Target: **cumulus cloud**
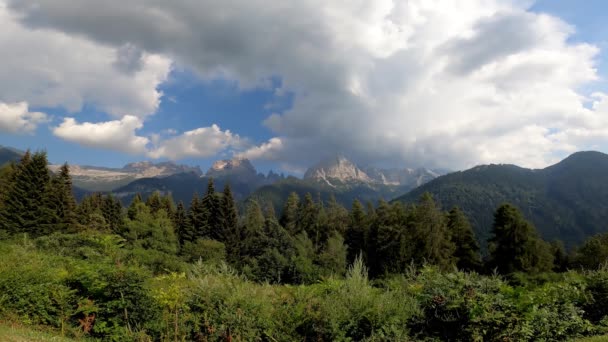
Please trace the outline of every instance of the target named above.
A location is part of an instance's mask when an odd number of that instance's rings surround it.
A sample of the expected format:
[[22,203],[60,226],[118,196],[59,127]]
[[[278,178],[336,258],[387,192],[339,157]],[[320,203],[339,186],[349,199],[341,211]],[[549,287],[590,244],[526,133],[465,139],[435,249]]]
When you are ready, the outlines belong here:
[[39,124],[48,122],[48,118],[46,114],[41,112],[30,112],[29,109],[28,103],[24,102],[12,103],[6,103],[0,102],[0,132],[11,133],[33,133]]
[[85,103],[118,118],[127,115],[135,115],[141,117],[154,113],[158,107],[162,93],[157,90],[158,85],[166,79],[171,67],[171,59],[157,54],[143,52],[126,43],[118,46],[104,44],[76,35],[47,28],[31,29],[23,26],[19,21],[19,15],[9,11],[4,1],[0,0],[0,45],[2,49],[2,61],[0,65],[0,100],[8,103],[25,101],[34,107],[62,107],[72,112],[79,112]]
[[223,131],[215,124],[209,127],[204,127],[182,133],[183,134],[164,140],[158,142],[158,146],[152,149],[148,152],[148,156],[155,158],[168,158],[174,160],[189,157],[208,157],[213,156],[229,148],[240,148],[244,142],[239,136],[234,134],[228,130]]
[[264,143],[259,146],[253,146],[249,148],[242,152],[237,153],[237,157],[241,158],[245,158],[253,160],[258,159],[273,160],[282,152],[283,148],[282,140],[276,137],[275,138],[271,138],[268,142]]
[[142,154],[146,152],[146,148],[150,141],[148,138],[136,135],[136,131],[143,126],[142,120],[137,117],[128,115],[119,120],[96,123],[87,122],[79,123],[73,118],[65,118],[61,124],[53,129],[53,134],[65,140],[75,142],[89,147],[100,148],[129,153],[134,154]]
[[[602,143],[608,124],[599,113],[600,104],[592,108],[585,107],[589,98],[578,89],[598,78],[594,60],[599,52],[598,47],[569,40],[575,29],[558,18],[528,10],[530,1],[512,0],[429,1],[425,0],[332,1],[306,0],[288,3],[268,0],[236,1],[148,1],[38,0],[28,1],[8,0],[11,10],[19,13],[21,22],[32,28],[57,30],[102,43],[114,52],[127,44],[152,56],[165,55],[180,64],[196,70],[203,78],[227,78],[238,81],[241,87],[268,86],[268,78],[281,77],[281,90],[294,93],[293,108],[268,118],[265,123],[281,141],[281,148],[272,148],[272,141],[244,152],[253,157],[305,164],[331,153],[344,152],[361,162],[387,162],[457,168],[491,162],[510,162],[530,166],[543,166],[562,154]],[[174,147],[165,151],[187,149],[189,138],[167,140]],[[216,148],[193,148],[183,155],[206,155]],[[161,144],[156,155],[167,155]]]

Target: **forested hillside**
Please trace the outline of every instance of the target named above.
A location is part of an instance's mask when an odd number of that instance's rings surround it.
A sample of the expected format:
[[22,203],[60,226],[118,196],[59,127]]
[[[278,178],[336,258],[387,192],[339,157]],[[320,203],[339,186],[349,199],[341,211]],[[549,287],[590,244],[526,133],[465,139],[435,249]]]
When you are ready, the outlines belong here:
[[438,178],[397,199],[402,202],[413,203],[425,192],[429,192],[445,208],[459,206],[469,217],[477,235],[484,241],[490,236],[494,210],[501,204],[507,202],[516,205],[530,221],[534,223],[542,237],[550,241],[555,239],[564,241],[567,246],[574,246],[592,235],[608,231],[608,155],[597,152],[578,152],[557,164],[541,170],[526,169],[511,165],[495,165],[479,166],[466,171],[452,173]]
[[73,196],[68,164],[56,174],[49,173],[45,153],[26,153],[17,164],[6,165],[0,174],[0,284],[0,319],[53,327],[62,335],[124,341],[158,340],[231,341],[273,340],[360,341],[456,340],[473,341],[566,340],[575,337],[605,333],[608,310],[608,272],[599,267],[608,260],[608,235],[595,236],[568,254],[560,243],[546,243],[515,206],[503,203],[494,210],[487,258],[480,257],[479,245],[466,214],[456,207],[444,212],[427,192],[411,205],[381,201],[376,207],[354,201],[349,211],[332,197],[320,202],[309,193],[302,197],[290,193],[279,216],[271,202],[248,201],[243,212],[238,209],[229,183],[217,190],[212,178],[187,205],[156,192],[146,198],[136,195],[126,208],[113,195],[91,194],[77,204]]

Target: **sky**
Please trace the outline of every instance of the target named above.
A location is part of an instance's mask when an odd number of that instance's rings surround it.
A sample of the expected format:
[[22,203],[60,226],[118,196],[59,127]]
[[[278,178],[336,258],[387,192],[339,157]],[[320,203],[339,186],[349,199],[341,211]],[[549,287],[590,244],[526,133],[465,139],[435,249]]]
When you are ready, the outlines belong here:
[[169,160],[207,168],[214,160],[237,157],[250,159],[261,170],[273,169],[297,175],[318,160],[341,152],[360,164],[393,167],[432,167],[456,170],[489,163],[509,163],[540,169],[580,150],[608,151],[608,3],[602,0],[413,0],[409,1],[305,0],[294,2],[259,0],[240,1],[142,0],[0,0],[0,145],[47,150],[50,162],[119,167],[129,162],[144,160],[161,161]]

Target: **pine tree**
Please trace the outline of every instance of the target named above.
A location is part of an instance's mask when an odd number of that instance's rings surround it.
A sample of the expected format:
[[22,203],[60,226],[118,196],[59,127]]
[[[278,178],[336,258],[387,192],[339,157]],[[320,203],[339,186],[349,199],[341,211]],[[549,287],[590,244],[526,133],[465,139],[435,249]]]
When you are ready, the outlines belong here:
[[450,234],[451,240],[455,247],[454,256],[457,260],[456,264],[459,270],[474,271],[479,271],[482,265],[479,250],[479,246],[475,238],[475,236],[471,226],[466,216],[458,207],[454,207],[449,211],[447,218],[447,223]]
[[173,216],[173,221],[175,232],[178,238],[179,244],[181,246],[183,246],[185,238],[185,235],[188,230],[188,223],[189,225],[187,213],[184,205],[182,201],[180,201],[177,206],[175,213]]
[[117,199],[111,194],[104,196],[101,205],[101,211],[110,229],[115,232],[118,232],[123,224],[123,215],[122,206],[119,200]]
[[205,217],[204,208],[202,208],[201,202],[197,193],[195,193],[191,201],[190,206],[188,213],[188,223],[183,231],[183,242],[193,242],[202,237],[201,230],[205,223]]
[[304,201],[300,205],[298,209],[297,222],[297,226],[296,231],[299,232],[305,231],[315,246],[315,248],[318,247],[320,239],[319,232],[317,228],[317,224],[318,208],[313,199],[311,194],[307,193],[304,198]]
[[142,203],[143,201],[141,195],[142,194],[137,193],[132,200],[128,208],[127,212],[127,216],[130,220],[134,220],[137,213],[138,203]]
[[444,268],[448,268],[454,264],[454,259],[453,255],[455,248],[451,240],[444,214],[439,209],[436,205],[432,197],[429,193],[424,193],[414,211],[412,231],[416,243],[413,257],[418,263],[427,262]]
[[291,192],[288,198],[283,209],[282,215],[280,220],[280,224],[291,234],[295,236],[298,232],[297,230],[299,201],[300,202],[299,196],[295,192]]
[[71,177],[69,173],[69,167],[66,162],[59,170],[59,174],[52,177],[49,187],[50,187],[50,191],[48,192],[47,203],[50,209],[54,211],[54,217],[58,220],[52,224],[56,227],[52,230],[66,232],[75,230],[77,225],[76,208],[76,202],[73,193]]
[[11,185],[6,194],[4,204],[0,213],[0,228],[10,233],[26,233],[34,235],[42,235],[50,232],[53,223],[58,222],[55,212],[49,206],[50,177],[47,158],[45,152],[36,152],[32,156],[28,150],[18,164],[10,182]]
[[221,229],[218,235],[219,240],[225,244],[227,258],[229,262],[234,263],[238,261],[240,253],[240,233],[238,221],[238,211],[232,192],[230,185],[226,183],[223,190],[223,195],[221,199],[221,205],[220,209],[221,217]]
[[203,228],[201,231],[204,237],[220,241],[220,236],[222,233],[222,222],[221,203],[215,191],[213,178],[209,178],[208,182],[207,191],[201,202],[205,214],[205,218]]
[[146,205],[150,208],[150,212],[152,215],[156,214],[159,210],[163,209],[163,206],[162,197],[159,191],[154,191],[146,200]]
[[365,253],[366,249],[365,243],[367,232],[367,227],[366,216],[362,205],[359,200],[355,200],[353,203],[349,219],[348,220],[349,224],[345,236],[345,243],[347,246],[347,260],[349,264],[353,262],[360,255],[362,255],[366,261]]
[[489,241],[490,253],[489,267],[497,269],[501,274],[509,274],[515,272],[541,272],[550,270],[553,265],[553,257],[550,252],[548,245],[539,238],[533,225],[524,219],[520,211],[515,207],[509,204],[503,204],[496,211],[494,215],[493,236]]
[[[349,224],[349,214],[348,210],[338,203],[334,195],[331,193],[326,210],[327,214],[327,224],[330,230],[336,231],[340,234],[344,236],[346,232],[347,228]],[[330,232],[327,233],[330,234]]]

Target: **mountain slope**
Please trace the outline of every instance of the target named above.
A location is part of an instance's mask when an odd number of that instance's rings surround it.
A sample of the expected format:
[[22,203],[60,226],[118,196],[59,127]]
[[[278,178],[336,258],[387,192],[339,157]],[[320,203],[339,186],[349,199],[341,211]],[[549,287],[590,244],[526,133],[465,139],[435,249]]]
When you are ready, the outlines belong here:
[[[175,164],[171,162],[154,163],[145,161],[128,164],[121,168],[113,168],[90,166],[70,165],[70,171],[74,184],[84,189],[91,191],[110,191],[116,188],[126,185],[135,180],[146,178],[164,177],[176,174],[185,173],[193,173],[202,175],[201,168]],[[55,172],[59,169],[61,165],[49,165],[50,170]]]
[[115,189],[111,191],[125,203],[129,203],[133,196],[138,193],[145,198],[155,191],[159,191],[164,194],[171,194],[175,201],[182,201],[188,204],[196,191],[201,197],[205,192],[209,178],[213,178],[216,191],[222,191],[225,184],[229,183],[236,200],[243,200],[261,186],[283,179],[283,177],[271,172],[266,176],[259,174],[247,159],[234,159],[230,160],[221,160],[214,163],[204,176],[196,172],[183,172],[164,177],[144,178],[133,181],[128,184]]
[[481,242],[484,243],[490,235],[494,210],[502,203],[509,202],[520,208],[525,216],[534,223],[541,235],[547,240],[560,239],[570,246],[580,243],[588,236],[601,232],[608,231],[608,155],[597,152],[577,152],[559,163],[541,170],[534,170],[522,168],[512,165],[488,165],[475,167],[469,170],[453,173],[437,178],[397,199],[404,202],[414,202],[425,192],[430,192],[445,210],[458,205],[467,214]]
[[0,166],[1,166],[9,162],[14,161],[16,162],[20,159],[23,154],[23,152],[18,151],[12,148],[1,146],[0,147]]

